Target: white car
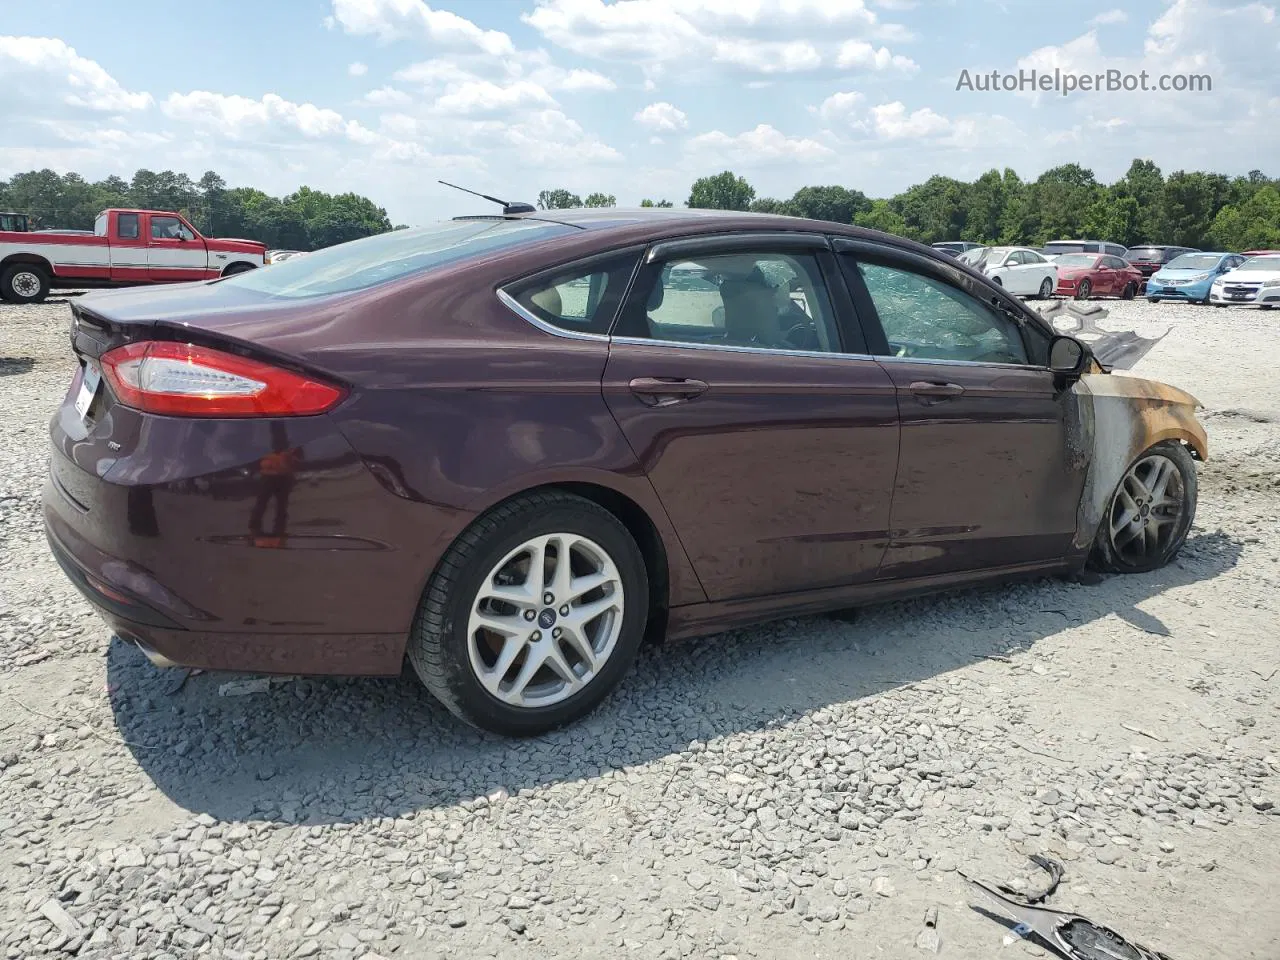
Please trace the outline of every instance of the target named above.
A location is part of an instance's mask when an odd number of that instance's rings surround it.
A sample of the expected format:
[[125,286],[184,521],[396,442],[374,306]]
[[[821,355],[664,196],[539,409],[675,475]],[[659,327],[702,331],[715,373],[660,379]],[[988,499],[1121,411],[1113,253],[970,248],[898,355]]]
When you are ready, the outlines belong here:
[[1215,280],[1210,288],[1209,303],[1221,307],[1233,304],[1255,304],[1266,310],[1280,304],[1280,255],[1253,256]]
[[1058,279],[1058,267],[1037,251],[1026,247],[980,247],[966,252],[957,259],[981,271],[1012,294],[1044,299],[1052,296],[1056,291]]

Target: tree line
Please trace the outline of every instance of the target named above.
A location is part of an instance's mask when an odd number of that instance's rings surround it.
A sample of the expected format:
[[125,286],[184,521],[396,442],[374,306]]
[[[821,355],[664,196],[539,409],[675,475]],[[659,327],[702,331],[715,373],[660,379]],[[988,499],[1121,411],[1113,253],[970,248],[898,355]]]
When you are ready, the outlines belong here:
[[247,238],[260,241],[274,249],[312,250],[393,229],[385,210],[363,196],[353,193],[330,194],[304,187],[281,199],[251,187],[229,188],[223,178],[211,170],[195,182],[184,173],[138,169],[129,181],[115,175],[93,183],[74,172],[63,175],[46,169],[16,174],[9,181],[0,180],[0,209],[24,213],[34,218],[34,228],[93,229],[96,214],[109,207],[131,207],[179,212],[206,236]]
[[[1176,171],[1167,176],[1150,160],[1134,159],[1124,177],[1110,184],[1100,184],[1091,170],[1073,162],[1055,167],[1031,181],[1023,181],[1013,169],[991,170],[969,183],[939,174],[890,198],[873,199],[856,189],[837,185],[800,187],[789,199],[759,197],[747,179],[728,171],[695,180],[686,203],[688,207],[773,213],[861,225],[927,243],[958,239],[982,243],[1039,246],[1056,239],[1089,238],[1131,246],[1152,243],[1234,251],[1280,247],[1280,179],[1271,179],[1258,170],[1236,177],[1198,171]],[[541,208],[612,205],[612,197],[592,193],[584,203],[567,190],[547,190],[538,196]],[[671,206],[671,202],[644,200],[641,206]]]

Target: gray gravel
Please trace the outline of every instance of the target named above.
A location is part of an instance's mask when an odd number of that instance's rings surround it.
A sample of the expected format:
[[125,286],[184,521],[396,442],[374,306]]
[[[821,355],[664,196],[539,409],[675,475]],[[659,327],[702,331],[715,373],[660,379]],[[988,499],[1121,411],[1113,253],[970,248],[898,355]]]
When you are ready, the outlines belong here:
[[[407,678],[389,681],[283,680],[246,696],[218,696],[226,676],[198,675],[174,693],[180,674],[160,671],[108,635],[48,557],[38,517],[48,417],[71,380],[65,300],[32,307],[0,306],[0,719],[0,948],[6,958],[70,955],[99,958],[477,957],[910,957],[934,950],[951,957],[993,956],[1005,931],[972,911],[956,870],[1029,888],[1041,882],[1025,856],[1043,852],[1065,861],[1069,878],[1053,899],[1177,957],[1275,957],[1280,928],[1271,893],[1280,874],[1279,716],[1280,404],[1274,389],[1279,351],[1273,314],[1168,305],[1112,304],[1107,325],[1169,335],[1136,370],[1188,388],[1205,402],[1214,460],[1202,468],[1199,522],[1178,564],[1149,576],[1110,578],[1091,586],[1046,580],[870,609],[853,621],[803,618],[647,652],[617,696],[583,725],[528,742],[508,742],[462,728]],[[923,936],[927,909],[937,910],[937,930]]]

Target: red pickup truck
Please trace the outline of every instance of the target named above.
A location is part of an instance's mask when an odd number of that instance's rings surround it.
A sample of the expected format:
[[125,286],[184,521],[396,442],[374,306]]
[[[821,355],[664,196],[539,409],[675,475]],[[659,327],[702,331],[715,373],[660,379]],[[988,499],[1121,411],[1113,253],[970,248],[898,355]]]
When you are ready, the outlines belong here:
[[43,301],[51,288],[109,287],[211,279],[264,265],[265,245],[256,241],[205,238],[178,213],[130,209],[109,209],[98,215],[93,232],[77,231],[20,232],[0,230],[0,298],[17,304]]

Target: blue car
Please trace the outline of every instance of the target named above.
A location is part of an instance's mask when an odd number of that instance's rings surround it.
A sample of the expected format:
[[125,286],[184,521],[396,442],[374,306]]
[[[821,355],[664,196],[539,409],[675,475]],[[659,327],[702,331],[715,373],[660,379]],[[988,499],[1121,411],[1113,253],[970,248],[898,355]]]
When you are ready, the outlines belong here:
[[1216,279],[1245,261],[1246,257],[1239,254],[1222,252],[1191,252],[1180,255],[1156,271],[1147,281],[1146,296],[1151,303],[1164,299],[1205,303],[1209,302],[1211,284]]

